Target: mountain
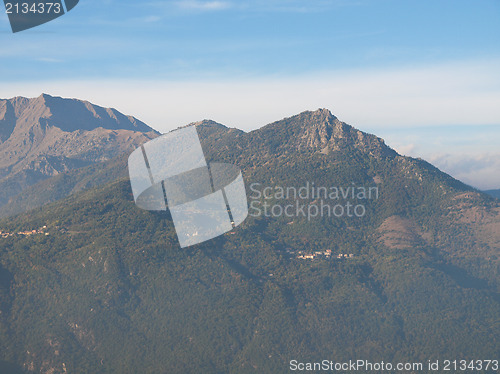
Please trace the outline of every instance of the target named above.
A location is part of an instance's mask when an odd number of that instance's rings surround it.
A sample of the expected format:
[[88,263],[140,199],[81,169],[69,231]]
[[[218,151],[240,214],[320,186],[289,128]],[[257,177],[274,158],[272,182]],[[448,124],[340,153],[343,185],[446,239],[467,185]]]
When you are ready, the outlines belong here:
[[500,198],[500,189],[496,190],[492,190],[484,191],[486,193],[496,198]]
[[[207,160],[233,163],[242,169],[248,193],[250,217],[232,232],[189,248],[180,249],[170,213],[139,210],[134,204],[129,181],[124,178],[74,194],[65,199],[0,222],[0,360],[0,369],[43,373],[289,373],[290,361],[307,362],[363,360],[391,363],[408,362],[423,363],[425,373],[428,360],[441,360],[440,373],[444,360],[497,360],[500,343],[500,266],[500,203],[439,171],[425,161],[399,155],[378,138],[343,123],[326,110],[316,110],[281,120],[248,133],[206,120],[196,124]],[[344,215],[305,215],[294,204],[303,205],[304,212],[322,204],[344,207]],[[347,204],[364,206],[365,215],[347,215]],[[121,169],[117,158],[109,161],[109,170]],[[362,188],[379,191],[370,198],[361,194]],[[272,208],[264,215],[264,203]]]
[[25,189],[43,180],[56,175],[104,161],[129,152],[146,141],[158,135],[158,133],[134,117],[124,115],[113,109],[106,109],[87,102],[73,99],[64,99],[43,94],[31,99],[20,97],[0,101],[0,206],[8,204],[10,199],[16,196]]
[[107,161],[93,163],[90,165],[64,172],[52,177],[50,177],[27,187],[16,195],[10,198],[6,204],[0,207],[0,217],[7,217],[31,210],[36,208],[59,200],[69,195],[108,183],[117,179],[127,177],[127,163],[128,155],[121,155]]

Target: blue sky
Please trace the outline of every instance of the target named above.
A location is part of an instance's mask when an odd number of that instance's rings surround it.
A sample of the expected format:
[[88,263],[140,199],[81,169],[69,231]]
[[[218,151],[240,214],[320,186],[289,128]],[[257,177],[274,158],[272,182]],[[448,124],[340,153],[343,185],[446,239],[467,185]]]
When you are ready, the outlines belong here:
[[268,75],[283,76],[346,69],[409,67],[450,61],[499,58],[500,28],[500,2],[496,0],[474,2],[455,0],[451,1],[321,0],[206,1],[198,0],[165,1],[81,0],[77,8],[60,19],[31,30],[12,36],[4,14],[0,29],[2,40],[2,59],[10,66],[16,66],[3,78],[9,80],[38,79],[42,69],[46,78],[65,79],[78,77],[87,78],[187,79],[245,77]]
[[[170,1],[80,0],[80,4],[65,16],[34,29],[12,35],[5,13],[0,14],[0,97],[37,96],[42,92],[68,97],[78,97],[134,115],[162,132],[202,118],[210,118],[230,126],[249,130],[304,110],[326,107],[341,119],[363,130],[374,132],[403,153],[426,158],[469,183],[482,188],[500,188],[500,154],[494,146],[500,142],[500,0],[485,1],[315,0],[216,1],[188,0]],[[478,132],[488,136],[477,137]]]

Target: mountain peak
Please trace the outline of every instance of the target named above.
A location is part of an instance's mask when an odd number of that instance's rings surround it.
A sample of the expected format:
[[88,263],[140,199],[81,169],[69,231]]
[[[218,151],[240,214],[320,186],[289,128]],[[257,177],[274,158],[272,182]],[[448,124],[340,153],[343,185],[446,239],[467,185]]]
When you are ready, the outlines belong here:
[[230,128],[222,124],[212,120],[204,119],[204,120],[193,122],[186,126],[183,126],[180,128],[192,126],[196,126],[197,130],[201,137],[205,138],[215,136],[221,136],[228,133],[243,133],[243,131],[235,128]]
[[[125,115],[112,108],[104,108],[85,101],[52,96],[44,93],[35,98],[16,97],[6,100],[0,100],[0,125],[12,130],[17,129],[28,133],[32,127],[39,127],[50,128],[54,127],[66,132],[71,132],[80,130],[91,131],[101,127],[108,130],[126,130],[147,133],[156,131],[134,117]],[[10,133],[1,135],[2,140],[6,139]],[[0,128],[0,132],[7,132]]]
[[141,121],[138,120],[131,116],[125,115],[112,108],[104,108],[93,104],[88,101],[84,101],[75,99],[70,99],[49,95],[44,93],[34,100],[48,108],[50,114],[44,118],[49,124],[59,128],[64,131],[69,131],[84,130],[88,131],[93,130],[99,127],[110,130],[126,130],[144,132],[150,132],[154,130]]
[[200,127],[198,126],[215,128],[223,129],[227,129],[227,127],[222,124],[212,120],[205,119],[200,121],[190,123],[190,124],[186,126],[194,126]]
[[0,205],[25,188],[46,178],[87,164],[108,160],[126,152],[155,137],[158,133],[142,122],[133,117],[122,114],[116,110],[94,105],[87,101],[57,97],[46,94],[42,94],[35,98],[16,97],[6,100],[0,100],[0,190],[4,190],[0,197]]
[[[295,148],[305,150],[315,150],[321,153],[326,154],[335,151],[354,149],[370,154],[376,157],[384,157],[397,155],[397,153],[386,145],[382,139],[370,134],[361,131],[341,121],[327,109],[321,108],[314,111],[306,111],[296,115],[270,124],[262,128],[260,132],[265,143],[265,138],[271,137],[271,133],[280,133],[279,138],[286,142],[287,147],[291,142]],[[277,147],[286,146],[284,143]]]
[[321,120],[321,119],[328,120],[333,120],[337,119],[337,117],[333,115],[329,109],[323,108],[318,108],[317,110],[309,112],[307,111],[306,111],[301,114],[311,113],[311,117],[312,116]]

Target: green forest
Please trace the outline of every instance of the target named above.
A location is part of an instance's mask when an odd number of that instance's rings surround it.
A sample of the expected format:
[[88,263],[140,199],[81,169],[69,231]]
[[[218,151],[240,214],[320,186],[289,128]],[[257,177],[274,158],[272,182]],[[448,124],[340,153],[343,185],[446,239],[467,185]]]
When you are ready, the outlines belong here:
[[[484,217],[494,217],[500,203],[447,176],[425,161],[399,156],[376,137],[364,133],[363,139],[351,129],[332,126],[322,152],[298,140],[303,118],[269,126],[248,134],[220,127],[198,127],[207,159],[236,164],[242,168],[246,183],[260,183],[267,186],[300,186],[309,181],[318,186],[379,186],[380,197],[366,202],[366,217],[355,218],[250,217],[230,234],[181,250],[169,212],[142,211],[135,206],[128,179],[123,178],[0,222],[0,231],[14,234],[0,238],[0,373],[44,372],[95,373],[287,373],[290,360],[313,362],[326,359],[340,362],[359,359],[392,362],[426,362],[430,360],[499,360],[500,345],[500,296],[498,243],[493,241],[480,221],[468,222],[465,218],[469,209],[479,210]],[[353,258],[302,260],[295,253],[328,250],[334,254],[353,253]],[[43,232],[25,236],[16,233],[44,228]],[[342,142],[335,131],[345,131]]]

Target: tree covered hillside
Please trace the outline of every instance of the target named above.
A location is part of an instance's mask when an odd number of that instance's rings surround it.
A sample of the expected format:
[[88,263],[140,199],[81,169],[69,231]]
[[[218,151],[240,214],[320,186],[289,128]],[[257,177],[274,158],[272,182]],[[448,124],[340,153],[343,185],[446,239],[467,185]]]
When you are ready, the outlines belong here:
[[[451,178],[424,161],[402,157],[373,135],[361,133],[336,119],[327,110],[304,113],[247,134],[212,123],[199,123],[198,129],[208,161],[230,162],[242,168],[250,203],[287,204],[290,199],[252,197],[251,183],[256,188],[284,186],[365,186],[378,188],[379,198],[363,200],[367,214],[362,217],[250,217],[234,231],[201,244],[180,249],[170,214],[140,210],[135,206],[128,179],[120,179],[0,223],[0,364],[12,370],[50,373],[287,373],[290,360],[308,362],[326,359],[340,362],[361,359],[376,362],[424,362],[439,359],[498,359],[500,330],[499,259],[499,202]],[[316,198],[300,199],[307,206],[318,203]],[[322,252],[313,259],[298,257]]]

